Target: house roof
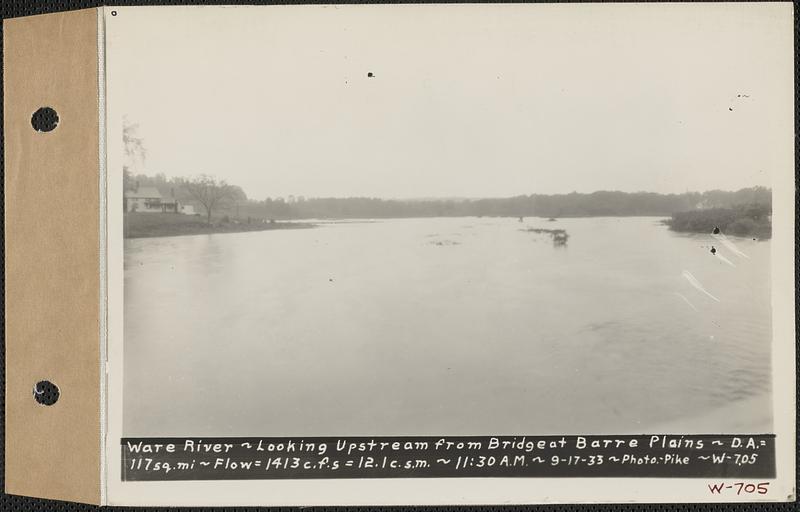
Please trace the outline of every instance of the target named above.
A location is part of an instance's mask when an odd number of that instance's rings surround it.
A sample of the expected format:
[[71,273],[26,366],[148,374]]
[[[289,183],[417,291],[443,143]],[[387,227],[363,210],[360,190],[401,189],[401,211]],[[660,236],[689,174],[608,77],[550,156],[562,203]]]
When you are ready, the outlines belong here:
[[156,187],[139,187],[139,189],[135,191],[125,191],[125,197],[136,198],[162,198],[162,196]]

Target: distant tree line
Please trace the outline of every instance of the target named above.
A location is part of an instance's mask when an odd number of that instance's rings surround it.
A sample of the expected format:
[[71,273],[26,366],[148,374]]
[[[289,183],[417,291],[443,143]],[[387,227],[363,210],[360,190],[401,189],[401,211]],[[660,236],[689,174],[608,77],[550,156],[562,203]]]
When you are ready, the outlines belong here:
[[241,213],[248,216],[278,219],[431,217],[438,216],[504,216],[573,217],[596,216],[670,216],[674,213],[699,209],[728,208],[745,204],[756,204],[771,209],[771,190],[763,187],[754,187],[733,192],[716,190],[702,193],[692,192],[681,194],[662,194],[642,192],[630,193],[614,191],[602,191],[586,194],[575,193],[554,195],[533,194],[507,198],[463,199],[397,200],[358,197],[344,198],[269,198],[261,201],[249,200],[241,205]]
[[[600,191],[591,193],[575,193],[551,195],[536,194],[502,198],[466,199],[436,199],[404,200],[361,197],[331,198],[280,197],[261,200],[249,199],[241,187],[217,182],[225,186],[225,202],[217,206],[217,210],[235,218],[270,219],[279,220],[323,218],[379,218],[480,216],[547,217],[628,216],[660,216],[669,217],[678,212],[733,208],[751,204],[771,212],[771,189],[763,187],[745,188],[734,192],[718,190],[677,194],[662,194],[647,192]],[[173,197],[185,204],[195,204],[197,211],[206,211],[197,193],[196,178],[168,178],[161,173],[154,176],[135,175],[125,172],[125,190],[141,186],[156,187],[164,197]],[[212,179],[206,175],[198,178]]]

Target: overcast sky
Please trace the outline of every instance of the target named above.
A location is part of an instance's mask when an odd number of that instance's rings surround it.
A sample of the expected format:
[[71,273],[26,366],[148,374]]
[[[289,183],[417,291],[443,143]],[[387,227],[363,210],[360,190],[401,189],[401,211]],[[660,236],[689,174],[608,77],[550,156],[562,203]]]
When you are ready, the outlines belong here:
[[673,192],[770,185],[770,174],[792,170],[793,91],[791,3],[783,4],[539,5],[137,8],[116,8],[118,16],[108,17],[110,115],[124,115],[137,124],[149,154],[138,172],[176,176],[211,173],[243,188],[250,198],[285,196],[486,197],[607,190]]

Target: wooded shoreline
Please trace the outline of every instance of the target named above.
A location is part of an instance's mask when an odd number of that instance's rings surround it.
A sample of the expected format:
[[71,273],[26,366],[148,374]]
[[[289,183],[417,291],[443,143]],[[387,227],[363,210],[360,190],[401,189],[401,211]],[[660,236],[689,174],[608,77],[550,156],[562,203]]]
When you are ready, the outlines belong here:
[[[209,223],[204,216],[167,213],[134,212],[124,214],[124,238],[143,238],[263,231],[287,229],[305,229],[317,227],[317,222],[302,220],[283,220],[279,221],[249,218],[231,220],[227,215],[214,219]],[[673,231],[692,233],[711,233],[716,227],[724,234],[767,239],[771,238],[771,221],[768,209],[758,206],[745,208],[700,210],[674,213],[669,219],[662,216],[661,223]],[[571,215],[560,218],[621,217],[629,217],[634,215],[613,215],[607,216]],[[392,218],[431,218],[435,216],[403,216],[382,218],[381,220]],[[558,232],[563,230],[530,229],[529,231]],[[532,216],[544,220],[555,221],[558,219]],[[443,217],[461,217],[461,215],[446,215]],[[503,215],[492,215],[491,217],[510,217]]]
[[671,218],[662,222],[675,232],[711,233],[717,230],[722,234],[763,239],[771,238],[771,207],[766,205],[742,205],[731,208],[715,208],[674,213]]

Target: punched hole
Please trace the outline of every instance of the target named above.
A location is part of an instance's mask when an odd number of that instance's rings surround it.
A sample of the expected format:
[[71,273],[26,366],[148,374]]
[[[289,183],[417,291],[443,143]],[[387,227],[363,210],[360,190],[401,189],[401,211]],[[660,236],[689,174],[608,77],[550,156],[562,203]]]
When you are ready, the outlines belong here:
[[50,381],[44,380],[36,383],[33,389],[33,396],[37,403],[46,406],[50,406],[54,404],[58,401],[60,394],[58,387]]
[[41,107],[31,116],[31,123],[34,129],[39,132],[49,132],[53,130],[57,127],[59,121],[59,117],[56,111],[50,107]]

